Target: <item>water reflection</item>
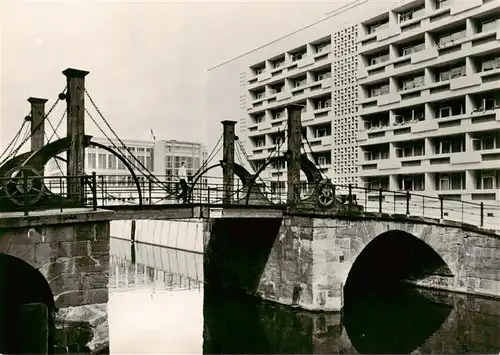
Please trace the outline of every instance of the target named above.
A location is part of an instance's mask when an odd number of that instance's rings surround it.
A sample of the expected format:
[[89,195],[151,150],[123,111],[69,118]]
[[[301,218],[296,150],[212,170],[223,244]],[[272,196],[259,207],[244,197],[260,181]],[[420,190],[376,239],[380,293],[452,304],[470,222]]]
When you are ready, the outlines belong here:
[[182,251],[139,244],[132,246],[127,241],[112,239],[110,265],[110,293],[109,304],[110,344],[111,352],[115,354],[162,354],[166,353],[187,354],[200,353],[202,348],[203,300],[203,290],[202,255]]
[[135,251],[135,266],[132,262],[133,252],[128,242],[121,241],[112,243],[109,311],[111,351],[116,354],[173,353],[259,353],[441,353],[500,353],[500,302],[462,295],[404,289],[387,294],[367,298],[362,302],[348,304],[342,314],[314,314],[297,311],[270,303],[261,302],[249,297],[227,293],[221,294],[203,293],[202,255],[163,248],[137,245]]

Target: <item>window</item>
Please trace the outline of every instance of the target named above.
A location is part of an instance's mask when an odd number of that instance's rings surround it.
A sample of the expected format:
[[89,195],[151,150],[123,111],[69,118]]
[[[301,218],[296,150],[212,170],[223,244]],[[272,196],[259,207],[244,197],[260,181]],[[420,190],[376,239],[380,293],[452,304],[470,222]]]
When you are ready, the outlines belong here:
[[488,18],[490,19],[486,19],[481,22],[480,32],[484,32],[496,29],[497,27],[497,19],[495,18]]
[[453,43],[462,39],[465,38],[466,32],[465,34],[465,30],[462,30],[451,33],[444,34],[440,36],[439,37],[438,45],[441,46],[445,46],[449,44],[453,44]]
[[265,139],[258,139],[256,142],[256,146],[259,147],[263,147],[265,144]]
[[278,68],[282,66],[285,62],[285,60],[283,59],[278,59],[280,60],[276,60],[274,63],[274,68]]
[[476,179],[475,184],[476,189],[495,189],[495,172],[493,171],[488,171],[483,170],[483,171],[480,170],[476,172]]
[[419,77],[409,78],[403,79],[402,83],[401,90],[407,90],[424,86],[425,82],[424,81],[424,76],[417,76]]
[[369,65],[375,65],[389,60],[389,53],[381,53],[383,54],[378,54],[373,56],[369,58]]
[[473,150],[477,151],[482,150],[496,149],[495,148],[495,137],[493,136],[484,136],[484,137],[472,139]]
[[389,85],[387,84],[383,85],[378,87],[372,88],[370,92],[371,96],[369,97],[375,97],[387,94],[389,93]]
[[331,99],[325,99],[323,100],[317,100],[315,105],[315,109],[317,110],[331,107]]
[[261,92],[256,93],[256,99],[261,99],[265,97],[265,91],[261,91]]
[[279,119],[284,117],[285,116],[285,112],[283,111],[277,111],[279,112],[275,112],[273,118],[275,119]]
[[256,69],[255,70],[255,74],[258,75],[262,74],[264,72],[264,68],[258,68]]
[[438,118],[442,118],[451,116],[451,107],[440,107],[438,113]]
[[410,191],[412,190],[417,191],[421,191],[425,190],[425,185],[424,176],[423,174],[419,174],[417,175],[402,175],[398,176],[398,184],[399,190]]
[[494,176],[493,172],[483,172],[482,177],[482,189],[493,189],[494,177]]
[[461,67],[457,67],[449,69],[444,70],[440,72],[439,71],[438,80],[440,81],[444,81],[461,77],[466,75],[466,67],[464,66],[459,66]]
[[263,116],[265,115],[259,115],[261,116],[257,116],[255,119],[256,124],[257,123],[261,123],[263,122],[265,117]]
[[436,9],[441,9],[447,7],[451,5],[451,0],[436,0]]
[[371,34],[388,27],[388,19],[386,19],[372,24],[368,26],[368,30],[369,34]]
[[98,155],[98,168],[101,169],[106,169],[106,154],[100,153]]
[[94,169],[96,169],[96,153],[89,153],[88,156],[88,162],[89,168]]
[[329,50],[331,46],[330,44],[321,44],[316,47],[316,53],[319,53]]
[[435,175],[436,182],[436,186],[435,184],[437,190],[461,190],[465,189],[465,172],[456,172],[452,173],[439,173]]
[[324,156],[319,156],[318,159],[318,163],[319,165],[323,165],[327,164],[326,161],[326,157]]
[[306,79],[302,78],[303,79],[299,79],[295,80],[293,84],[295,88],[297,88],[303,85],[304,83],[305,85]]
[[410,46],[404,47],[402,48],[401,52],[401,56],[410,55],[408,54],[416,53],[425,49],[425,43],[418,43],[420,44],[415,44]]
[[482,71],[486,71],[493,70],[499,68],[500,68],[500,57],[495,57],[497,58],[492,58],[484,59],[482,62]]
[[317,74],[316,79],[316,81],[320,81],[326,79],[331,78],[331,72],[324,72],[326,73],[321,73]]
[[108,154],[108,168],[113,170],[117,168],[116,160],[117,160],[116,156],[112,155],[113,154]]
[[292,62],[294,62],[302,59],[306,57],[306,53],[304,52],[302,53],[297,53],[293,55],[292,56]]
[[422,13],[424,9],[424,5],[421,5],[421,6],[411,9],[405,12],[400,13],[399,16],[399,22],[403,22],[408,21],[412,19],[417,18]]
[[324,137],[328,135],[327,129],[325,128],[319,128],[317,129],[316,130],[316,135],[317,139],[319,137]]

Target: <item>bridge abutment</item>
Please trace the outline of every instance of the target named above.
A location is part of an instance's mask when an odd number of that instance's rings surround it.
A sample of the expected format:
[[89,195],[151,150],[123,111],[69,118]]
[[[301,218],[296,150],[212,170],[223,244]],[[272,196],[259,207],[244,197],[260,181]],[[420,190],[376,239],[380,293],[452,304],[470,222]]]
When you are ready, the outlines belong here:
[[[28,218],[16,213],[4,213],[0,215],[0,252],[4,257],[16,260],[44,278],[45,287],[49,287],[55,309],[53,315],[53,344],[58,352],[85,352],[108,346],[109,339],[107,310],[109,269],[109,251],[110,245],[109,224],[115,213],[108,211],[93,211],[89,209],[75,209],[62,212],[58,210],[32,212]],[[11,268],[9,276],[11,281],[9,294],[14,293],[17,298],[11,301],[25,303],[41,302],[36,296],[41,293],[29,280],[23,279],[21,274]]]
[[[348,297],[346,284],[354,279],[364,287],[364,283],[383,289],[395,281],[406,281],[420,287],[494,297],[500,297],[500,273],[497,266],[500,262],[500,240],[498,236],[477,231],[468,231],[458,227],[414,221],[370,217],[322,216],[304,216],[289,214],[280,219],[248,218],[226,218],[214,219],[204,228],[205,254],[205,272],[208,285],[215,280],[218,285],[236,287],[267,300],[312,311],[341,311]],[[353,294],[363,296],[363,290]]]

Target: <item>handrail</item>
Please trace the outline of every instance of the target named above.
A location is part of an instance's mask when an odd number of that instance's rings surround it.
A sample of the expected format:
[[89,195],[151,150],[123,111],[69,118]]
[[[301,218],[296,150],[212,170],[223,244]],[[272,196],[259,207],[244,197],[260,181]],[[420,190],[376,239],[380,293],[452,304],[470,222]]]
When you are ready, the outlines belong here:
[[[69,205],[71,207],[91,207],[95,209],[108,206],[127,205],[144,205],[144,207],[155,205],[181,204],[169,191],[179,188],[177,179],[167,180],[166,176],[156,176],[155,180],[140,176],[140,191],[143,197],[138,196],[138,192],[134,182],[117,182],[118,178],[127,179],[127,175],[101,175],[93,174],[82,176],[29,176],[9,178],[0,178],[0,210],[7,211],[5,206],[18,206],[13,210],[23,210],[26,214],[35,210],[51,208],[68,208],[67,201],[73,201],[75,197],[66,191],[68,179],[80,179],[84,192],[84,200],[78,205]],[[335,203],[344,210],[358,210],[395,215],[416,216],[450,220],[479,226],[491,229],[498,229],[498,218],[500,214],[500,202],[489,203],[459,200],[446,196],[447,190],[436,197],[410,191],[393,191],[386,189],[374,189],[352,185],[332,184]],[[202,182],[193,187],[188,197],[190,205],[213,205],[226,203],[224,198],[225,186],[221,176],[206,176]],[[249,203],[245,203],[248,194],[254,193],[235,179],[229,203],[252,207],[260,205],[251,199]],[[266,200],[260,204],[273,204],[277,206],[287,206],[287,196],[286,189],[273,188],[271,193],[268,188],[260,190]],[[314,201],[317,182],[301,182],[297,188],[303,201]],[[41,203],[49,195],[51,204]],[[263,184],[271,184],[273,181],[263,181]],[[16,198],[17,204],[9,203]],[[167,184],[170,189],[164,189]],[[61,205],[56,204],[59,199]],[[314,208],[320,208],[318,204]]]

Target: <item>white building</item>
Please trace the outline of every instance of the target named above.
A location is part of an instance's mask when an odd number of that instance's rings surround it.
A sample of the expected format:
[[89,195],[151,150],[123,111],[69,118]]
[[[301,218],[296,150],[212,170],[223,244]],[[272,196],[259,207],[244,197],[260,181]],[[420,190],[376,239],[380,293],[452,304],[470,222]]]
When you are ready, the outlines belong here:
[[[305,146],[311,145],[313,154],[308,154],[335,183],[394,190],[413,190],[425,195],[480,202],[493,207],[486,212],[488,217],[494,217],[500,206],[500,31],[499,27],[500,3],[496,0],[419,0],[398,2],[383,2],[384,9],[375,1],[358,1],[328,15],[311,25],[210,69],[208,90],[209,134],[217,138],[220,118],[237,120],[239,134],[251,159],[260,164],[276,147],[286,121],[284,108],[288,103],[304,104],[302,119],[306,132]],[[275,179],[286,180],[286,170],[284,163],[272,172]]]
[[422,0],[410,2],[381,13],[361,24],[359,39],[359,114],[361,119],[359,167],[361,180],[369,187],[386,189],[419,191],[423,194],[491,204],[500,200],[500,9],[499,1],[483,1]]
[[[124,155],[131,166],[140,183],[143,195],[148,203],[150,197],[154,199],[165,198],[165,193],[162,187],[166,181],[173,182],[167,186],[172,189],[176,189],[178,170],[181,161],[185,161],[188,176],[195,174],[200,168],[206,157],[205,147],[199,143],[170,140],[149,141],[131,140],[121,140],[128,149],[123,148],[121,143],[117,140],[110,141],[104,138],[94,137],[92,141],[106,146]],[[137,197],[137,190],[132,175],[126,165],[112,153],[100,147],[88,147],[85,151],[85,166],[86,174],[90,175],[95,172],[97,176],[98,191],[99,198],[108,200],[114,197],[121,199],[132,199]],[[66,176],[66,167],[65,162],[57,159],[53,159],[47,164],[46,175],[57,176]],[[152,180],[147,178],[148,172],[155,176]],[[54,184],[58,183],[54,178]]]

